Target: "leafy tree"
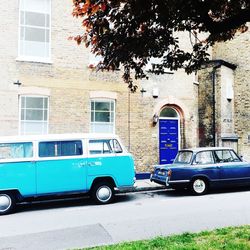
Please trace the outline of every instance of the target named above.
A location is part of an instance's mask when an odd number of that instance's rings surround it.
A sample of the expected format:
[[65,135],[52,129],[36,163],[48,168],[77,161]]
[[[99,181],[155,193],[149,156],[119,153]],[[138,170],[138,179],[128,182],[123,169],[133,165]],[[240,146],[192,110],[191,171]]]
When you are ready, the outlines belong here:
[[[73,12],[73,16],[81,18],[84,30],[82,35],[78,35],[74,38],[78,44],[85,43],[86,47],[91,46],[92,53],[102,56],[103,60],[99,63],[98,67],[100,68],[113,70],[122,65],[124,66],[124,72],[123,79],[128,83],[131,90],[135,90],[130,72],[134,72],[135,79],[147,77],[144,68],[151,58],[162,58],[162,62],[153,66],[153,72],[158,73],[163,73],[165,68],[172,70],[176,70],[182,68],[188,73],[195,71],[204,63],[208,60],[209,55],[207,51],[215,42],[231,40],[237,31],[244,32],[247,30],[246,22],[250,21],[250,0],[126,0],[73,0],[74,7]],[[180,46],[178,36],[179,32],[189,32],[192,50],[188,51]],[[199,39],[200,34],[206,35],[204,39]]]

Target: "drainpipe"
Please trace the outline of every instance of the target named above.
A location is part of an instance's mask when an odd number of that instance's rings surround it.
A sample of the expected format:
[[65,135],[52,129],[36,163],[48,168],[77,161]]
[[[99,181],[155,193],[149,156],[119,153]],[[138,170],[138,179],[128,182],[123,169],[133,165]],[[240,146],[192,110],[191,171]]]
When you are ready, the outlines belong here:
[[215,92],[216,76],[216,72],[217,68],[218,68],[222,65],[217,65],[213,67],[212,74],[212,108],[213,112],[212,117],[212,129],[213,143],[214,148],[216,145],[216,107]]

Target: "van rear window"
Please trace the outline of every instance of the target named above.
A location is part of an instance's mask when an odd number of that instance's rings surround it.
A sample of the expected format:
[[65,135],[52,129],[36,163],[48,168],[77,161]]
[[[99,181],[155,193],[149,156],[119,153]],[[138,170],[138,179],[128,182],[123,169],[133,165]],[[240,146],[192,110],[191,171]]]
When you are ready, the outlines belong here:
[[82,147],[82,142],[79,140],[75,140],[77,141],[54,141],[40,142],[39,145],[39,157],[52,157],[69,156],[82,155],[83,152]]
[[33,157],[33,144],[30,142],[25,142],[23,143],[0,143],[0,160],[3,159],[14,159],[29,158]]

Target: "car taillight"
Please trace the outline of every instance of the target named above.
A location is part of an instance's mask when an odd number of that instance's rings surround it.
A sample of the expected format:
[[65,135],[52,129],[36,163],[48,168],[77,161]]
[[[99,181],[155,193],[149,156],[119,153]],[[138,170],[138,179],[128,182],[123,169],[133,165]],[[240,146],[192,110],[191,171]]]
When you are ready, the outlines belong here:
[[170,177],[172,173],[172,170],[170,168],[167,173],[168,176]]

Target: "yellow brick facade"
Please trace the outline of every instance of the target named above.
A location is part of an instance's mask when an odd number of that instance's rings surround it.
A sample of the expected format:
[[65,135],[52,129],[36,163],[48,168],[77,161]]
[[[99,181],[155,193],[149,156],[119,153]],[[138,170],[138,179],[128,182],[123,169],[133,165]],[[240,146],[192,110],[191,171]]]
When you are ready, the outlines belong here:
[[[138,92],[131,94],[122,80],[122,71],[108,72],[97,72],[89,68],[89,51],[83,46],[77,46],[74,41],[69,41],[67,37],[81,33],[80,21],[71,17],[72,5],[71,1],[52,0],[51,27],[51,63],[43,63],[18,60],[18,28],[19,0],[1,2],[1,33],[5,35],[0,39],[0,74],[1,78],[0,89],[0,135],[15,135],[19,134],[20,112],[20,96],[24,95],[31,96],[49,96],[49,133],[63,133],[90,132],[90,122],[91,118],[90,101],[93,96],[108,98],[113,97],[116,103],[115,116],[115,131],[122,139],[129,150],[134,155],[137,172],[143,171],[149,172],[154,164],[159,163],[159,122],[154,126],[152,120],[154,115],[159,116],[162,109],[167,106],[174,107],[179,113],[180,121],[179,148],[193,147],[198,145],[198,85],[194,83],[195,79],[194,75],[187,76],[183,71],[174,72],[174,74],[165,74],[161,76],[150,75],[150,80],[137,82],[138,86]],[[158,90],[159,94],[156,98],[152,97],[154,88]],[[22,82],[20,86],[12,84],[18,80]],[[142,88],[145,92],[141,92]]]

